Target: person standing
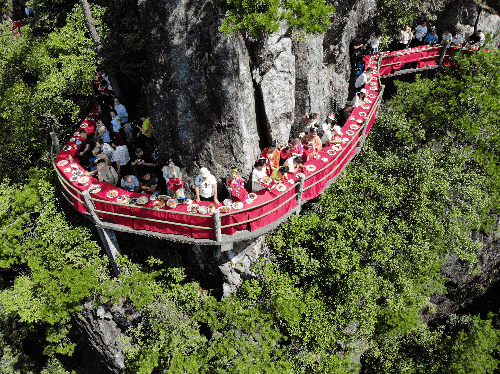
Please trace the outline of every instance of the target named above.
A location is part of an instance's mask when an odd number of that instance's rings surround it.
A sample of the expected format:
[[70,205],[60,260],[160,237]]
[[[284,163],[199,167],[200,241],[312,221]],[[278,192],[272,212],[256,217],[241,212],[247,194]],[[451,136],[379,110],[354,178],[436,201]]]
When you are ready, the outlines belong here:
[[170,179],[178,179],[182,180],[182,174],[179,167],[175,165],[173,160],[169,159],[166,165],[162,169],[163,176],[167,185],[167,192],[168,196],[172,197],[177,196],[182,198],[185,197],[184,188],[182,187],[175,191],[171,190],[168,186]]
[[213,199],[214,204],[220,204],[217,197],[217,182],[214,176],[210,173],[208,169],[203,166],[200,170],[200,174],[196,177],[195,184],[196,202],[205,201],[210,201]]
[[415,45],[422,45],[425,37],[427,34],[428,28],[427,30],[427,25],[426,21],[423,21],[421,24],[416,27],[414,31],[415,39],[416,40]]

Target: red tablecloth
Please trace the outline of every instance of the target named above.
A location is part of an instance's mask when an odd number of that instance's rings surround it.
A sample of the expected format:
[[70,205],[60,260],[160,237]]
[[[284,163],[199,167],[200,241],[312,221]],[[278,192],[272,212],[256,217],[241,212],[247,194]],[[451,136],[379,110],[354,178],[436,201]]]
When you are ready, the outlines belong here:
[[183,180],[179,178],[170,178],[168,182],[168,188],[174,192],[183,187]]
[[231,189],[232,200],[235,201],[239,201],[244,203],[246,200],[248,196],[248,191],[243,187],[235,187]]

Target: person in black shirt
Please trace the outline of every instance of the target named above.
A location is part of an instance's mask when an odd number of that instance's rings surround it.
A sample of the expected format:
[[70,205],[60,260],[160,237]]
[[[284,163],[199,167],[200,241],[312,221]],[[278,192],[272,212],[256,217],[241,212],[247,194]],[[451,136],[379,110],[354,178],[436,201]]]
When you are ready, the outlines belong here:
[[139,186],[139,188],[140,192],[145,193],[157,195],[161,192],[157,189],[158,183],[158,179],[156,175],[152,174],[148,171],[143,171]]
[[355,39],[352,40],[349,46],[349,54],[351,58],[351,65],[353,69],[357,68],[358,61],[359,62],[363,56],[363,51],[366,44],[363,43],[362,37],[358,35]]
[[142,149],[140,148],[136,148],[134,154],[131,155],[131,161],[130,163],[133,170],[134,175],[139,175],[138,171],[140,170],[138,169],[146,170],[150,170],[153,166],[153,161],[152,157],[146,155]]
[[347,102],[344,108],[341,109],[339,115],[338,125],[341,127],[346,123],[352,111],[353,107],[351,102]]

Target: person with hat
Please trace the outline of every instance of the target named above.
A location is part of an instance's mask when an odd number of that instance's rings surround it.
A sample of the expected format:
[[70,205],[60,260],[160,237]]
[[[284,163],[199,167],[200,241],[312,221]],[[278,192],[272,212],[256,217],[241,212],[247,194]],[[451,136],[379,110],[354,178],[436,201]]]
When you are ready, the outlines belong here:
[[353,106],[356,107],[357,107],[363,104],[364,99],[365,101],[366,93],[366,89],[362,88],[354,97],[353,102]]
[[268,159],[268,163],[267,168],[268,175],[272,175],[279,168],[280,160],[280,152],[277,147],[277,143],[275,139],[271,143],[271,145],[263,150],[260,157]]
[[265,187],[258,181],[267,176],[266,168],[267,162],[268,164],[268,159],[264,158],[261,158],[255,162],[254,167],[251,178],[252,180],[252,188],[253,192],[256,192],[261,190],[265,188]]
[[366,70],[366,71],[359,75],[355,82],[355,87],[357,90],[362,88],[372,79],[373,73],[373,69],[370,67],[369,66]]
[[[182,182],[182,175],[179,167],[175,165],[173,159],[169,159],[166,164],[162,169],[163,176],[167,185],[167,195],[171,197],[180,197],[185,198],[184,187],[177,188]],[[169,188],[172,187],[173,189]]]
[[217,182],[214,176],[210,173],[208,169],[203,166],[200,170],[200,174],[196,177],[195,184],[196,202],[205,201],[212,201],[216,204],[220,204],[217,198]]

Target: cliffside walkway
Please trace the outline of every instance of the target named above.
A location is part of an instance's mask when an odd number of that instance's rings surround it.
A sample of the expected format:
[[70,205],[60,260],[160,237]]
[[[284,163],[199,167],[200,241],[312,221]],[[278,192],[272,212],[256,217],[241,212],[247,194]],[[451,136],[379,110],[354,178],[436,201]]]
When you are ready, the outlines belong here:
[[[95,224],[104,243],[109,256],[113,260],[118,250],[115,231],[125,232],[185,243],[201,245],[220,245],[222,250],[231,250],[233,242],[250,239],[264,234],[275,228],[293,214],[298,214],[305,202],[315,198],[336,179],[353,158],[361,151],[365,139],[375,120],[384,89],[379,79],[405,73],[410,73],[454,63],[450,58],[455,50],[442,47],[418,47],[414,49],[364,56],[365,68],[371,67],[375,70],[374,78],[365,87],[368,93],[365,104],[354,109],[342,129],[345,142],[322,148],[319,159],[313,158],[304,163],[308,169],[301,178],[293,175],[285,182],[286,190],[279,192],[275,189],[258,191],[257,197],[252,204],[245,204],[242,209],[233,209],[227,213],[220,213],[216,210],[213,214],[188,213],[185,205],[178,205],[174,208],[154,208],[154,200],[142,205],[133,205],[117,202],[117,197],[124,194],[137,198],[145,195],[129,192],[90,177],[90,181],[81,180],[84,170],[78,163],[77,153],[82,145],[73,128],[60,135],[51,132],[52,142],[51,153],[53,164],[65,198],[72,203],[75,209]],[[95,122],[88,117],[78,128],[90,134],[94,133]],[[89,193],[89,187],[93,184],[100,185],[101,191]],[[415,68],[402,70],[403,65],[414,62],[418,63]],[[59,139],[66,140],[65,146],[61,149]],[[112,260],[113,268],[117,271],[116,265]],[[211,205],[202,201],[201,205]],[[115,189],[118,194],[109,192]]]

